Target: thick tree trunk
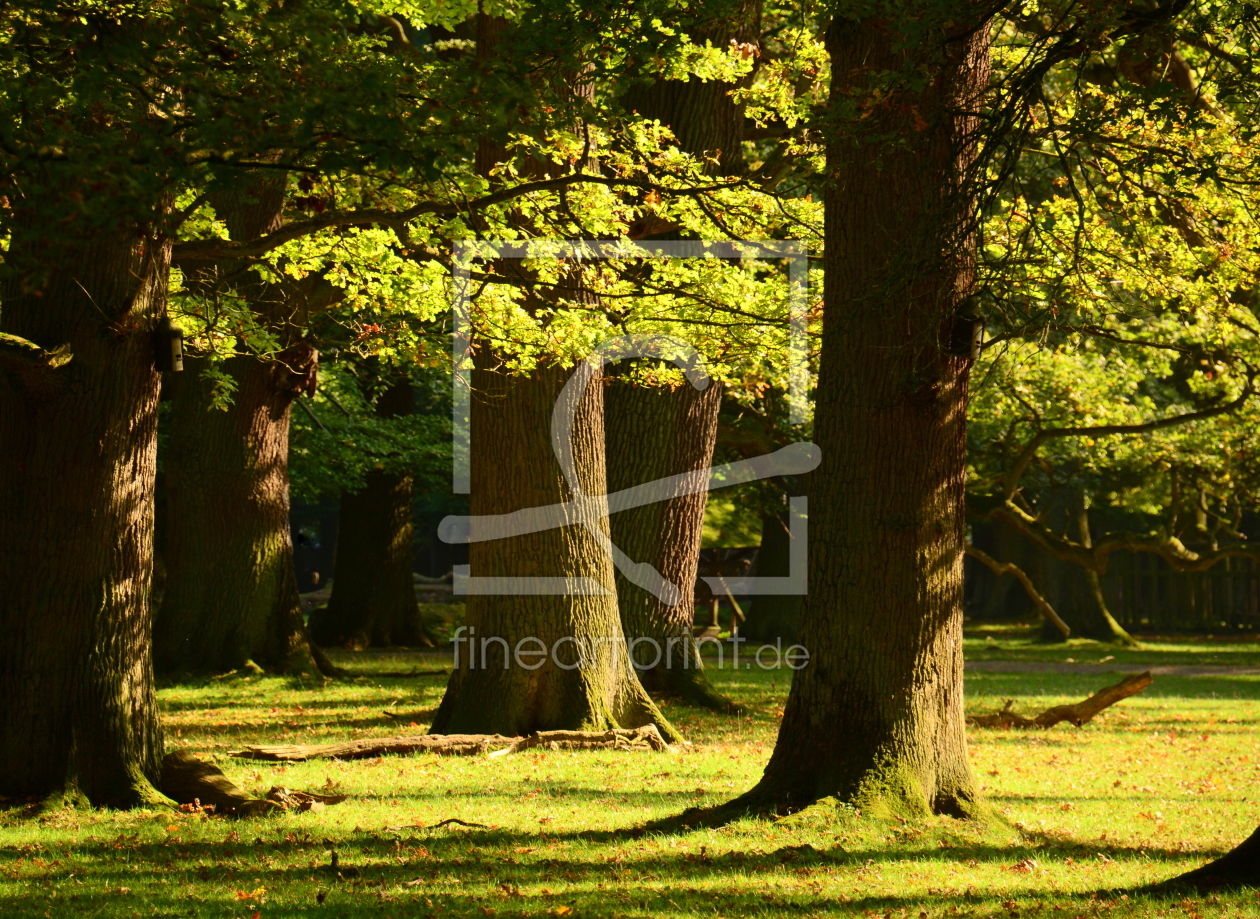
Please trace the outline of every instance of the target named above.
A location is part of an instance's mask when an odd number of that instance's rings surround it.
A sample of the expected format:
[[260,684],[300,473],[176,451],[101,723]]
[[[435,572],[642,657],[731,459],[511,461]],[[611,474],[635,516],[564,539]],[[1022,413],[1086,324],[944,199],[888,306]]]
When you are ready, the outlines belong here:
[[[152,332],[165,307],[170,244],[134,229],[96,228],[91,236],[73,237],[74,226],[64,225],[54,243],[42,232],[19,227],[10,239],[0,311],[0,333],[28,340],[44,352],[0,336],[0,632],[5,637],[0,657],[0,796],[33,796],[83,793],[92,804],[123,807],[163,800],[152,785],[159,778],[162,743],[155,704],[150,647],[154,483],[159,375],[154,371]],[[65,344],[67,352],[46,354]]]
[[[613,542],[633,561],[650,564],[680,592],[675,602],[668,602],[617,573],[616,581],[621,623],[644,686],[652,693],[675,695],[696,705],[728,711],[735,707],[709,683],[693,636],[694,594],[707,494],[706,490],[616,513],[609,519]],[[701,392],[688,385],[671,390],[635,385],[623,380],[614,383],[605,391],[608,482],[610,492],[692,471],[706,486],[712,460],[722,388],[714,382]]]
[[[830,795],[867,809],[916,814],[968,814],[978,793],[966,752],[963,716],[962,595],[965,433],[969,356],[951,355],[954,327],[972,279],[974,197],[962,179],[974,155],[974,98],[988,80],[988,29],[980,22],[965,30],[967,7],[952,21],[928,27],[911,43],[883,21],[835,21],[828,29],[835,121],[828,151],[825,317],[816,408],[816,435],[823,457],[811,488],[809,595],[803,606],[800,640],[812,654],[808,667],[796,673],[775,750],[760,785],[734,805],[793,809]],[[850,99],[864,105],[879,99],[858,117],[844,115]],[[891,97],[885,79],[898,73]],[[858,143],[844,132],[878,140]]]
[[[536,533],[470,544],[470,573],[474,578],[553,577],[588,584],[590,593],[565,595],[470,595],[467,600],[466,631],[461,637],[455,668],[430,732],[522,735],[541,730],[599,730],[655,724],[668,741],[678,738],[642,687],[630,662],[618,615],[612,560],[584,520],[607,535],[607,517],[575,507],[565,526]],[[569,373],[554,367],[537,370],[527,376],[509,377],[490,371],[485,350],[477,352],[471,415],[471,513],[476,517],[562,503],[572,497],[552,448],[550,434],[553,412]],[[603,387],[597,383],[586,387],[573,409],[572,464],[585,495],[606,494],[603,419]]]
[[289,418],[298,383],[305,377],[289,369],[314,360],[309,347],[296,350],[287,362],[264,362],[248,356],[230,358],[224,366],[238,385],[225,411],[212,407],[212,381],[201,376],[202,361],[189,357],[173,403],[165,469],[168,528],[165,545],[167,575],[162,606],[154,626],[155,662],[160,673],[223,671],[239,668],[248,661],[287,672],[316,672],[308,646],[295,577],[289,518],[288,456]]
[[[796,644],[799,632],[801,609],[803,597],[799,595],[757,595],[751,598],[746,621],[740,633],[751,642],[768,643],[780,642],[786,647]],[[761,540],[756,560],[755,577],[784,577],[790,575],[790,556],[792,545],[789,518],[784,514],[765,514],[762,519]]]
[[[413,576],[414,530],[412,518],[413,480],[411,474],[371,470],[362,489],[355,493],[342,493],[332,593],[327,608],[311,615],[311,634],[320,645],[346,645],[358,648],[395,645],[432,647],[435,642],[424,626],[416,596]],[[402,376],[380,395],[376,408],[377,414],[384,418],[408,416],[414,411],[414,396],[410,380]]]

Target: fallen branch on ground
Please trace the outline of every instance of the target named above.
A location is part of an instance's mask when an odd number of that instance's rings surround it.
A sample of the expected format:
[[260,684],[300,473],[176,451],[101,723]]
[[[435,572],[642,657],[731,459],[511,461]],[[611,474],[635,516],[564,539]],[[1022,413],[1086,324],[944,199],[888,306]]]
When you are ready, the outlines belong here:
[[492,756],[500,756],[540,747],[551,750],[585,750],[602,749],[667,751],[669,747],[653,724],[634,729],[614,729],[602,732],[572,731],[552,731],[536,732],[524,738],[519,738],[510,746],[494,752]]
[[969,716],[966,720],[969,725],[991,728],[1048,728],[1065,721],[1069,722],[1078,727],[1088,722],[1106,708],[1142,691],[1154,681],[1150,671],[1139,674],[1129,675],[1119,683],[1102,689],[1082,702],[1050,708],[1034,718],[1026,718],[1012,711],[1014,700],[1008,700],[1001,711],[990,715]]
[[288,809],[318,811],[329,805],[346,801],[346,795],[323,795],[296,791],[274,786],[263,799],[252,798],[227,778],[219,768],[196,757],[187,750],[178,750],[164,756],[161,777],[161,791],[181,805],[192,805],[199,808],[212,807],[215,813],[237,816],[257,816]]
[[448,818],[432,825],[408,824],[383,827],[387,831],[396,831],[404,829],[409,829],[432,830],[452,825],[456,825],[471,828],[491,829],[488,825],[472,822],[468,822],[458,818]]
[[477,755],[489,752],[492,747],[501,747],[491,755],[499,756],[540,747],[553,750],[614,749],[667,751],[668,747],[654,725],[631,729],[616,729],[600,732],[574,731],[553,731],[537,732],[526,737],[509,737],[502,735],[422,735],[365,739],[334,744],[313,745],[251,746],[231,754],[241,758],[272,761],[303,761],[313,759],[361,759],[393,754],[430,753],[441,755]]
[[365,739],[331,744],[305,745],[253,746],[230,754],[241,758],[272,761],[302,761],[314,759],[364,759],[390,754],[432,753],[440,755],[475,755],[487,752],[491,747],[512,744],[521,738],[498,735],[420,735]]

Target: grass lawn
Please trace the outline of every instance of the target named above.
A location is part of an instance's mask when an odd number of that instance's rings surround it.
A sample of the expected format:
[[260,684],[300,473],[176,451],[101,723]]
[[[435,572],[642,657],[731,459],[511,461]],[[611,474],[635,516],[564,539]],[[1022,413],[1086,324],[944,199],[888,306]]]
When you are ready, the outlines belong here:
[[1227,637],[1216,636],[1138,637],[1142,647],[1131,649],[1087,639],[1072,638],[1065,642],[1043,643],[1035,640],[1040,630],[1040,625],[1004,624],[970,626],[966,633],[965,650],[968,660],[1032,661],[1036,662],[1090,664],[1102,661],[1123,664],[1260,666],[1260,643],[1253,632]]
[[[1259,676],[1160,676],[1152,687],[1079,730],[1065,725],[1046,732],[971,731],[971,756],[987,797],[1006,819],[981,827],[944,818],[921,824],[858,818],[824,805],[787,819],[663,835],[633,833],[636,826],[696,805],[722,802],[754,783],[770,753],[790,671],[715,671],[720,687],[749,707],[750,715],[730,719],[670,704],[665,710],[692,743],[672,754],[532,752],[494,759],[421,757],[279,765],[234,760],[228,752],[245,743],[313,742],[424,729],[445,685],[441,676],[371,676],[442,665],[443,658],[346,653],[338,660],[365,675],[339,682],[238,676],[162,689],[168,748],[187,747],[218,762],[237,783],[260,794],[273,785],[348,793],[351,800],[323,811],[252,820],[206,819],[186,814],[58,811],[31,819],[15,809],[0,812],[0,916],[239,917],[605,916],[1149,917],[1260,916],[1260,896],[1253,892],[1199,900],[1148,901],[1094,893],[1169,877],[1225,850],[1260,824]],[[1022,712],[1081,698],[1113,679],[1095,674],[970,672],[968,708],[987,711],[1017,697]],[[451,817],[488,827],[423,829]],[[339,880],[324,869],[334,848],[346,870]],[[977,657],[993,657],[984,637],[968,640]],[[1019,636],[998,638],[1017,659]],[[1196,663],[1214,663],[1212,648],[1201,648]],[[1147,661],[1184,651],[1147,651]],[[1224,655],[1249,655],[1230,644]]]

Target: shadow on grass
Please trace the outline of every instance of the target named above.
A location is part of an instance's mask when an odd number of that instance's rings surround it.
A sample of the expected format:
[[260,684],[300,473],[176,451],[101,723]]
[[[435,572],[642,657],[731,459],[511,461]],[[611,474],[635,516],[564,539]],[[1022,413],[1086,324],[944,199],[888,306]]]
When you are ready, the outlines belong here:
[[[965,875],[921,895],[841,896],[808,889],[809,879],[821,869],[841,869],[855,885],[881,880],[880,869],[945,859],[963,863],[987,862],[1019,867],[1021,860],[1096,853],[1119,859],[1182,861],[1199,853],[1072,844],[1067,846],[962,844],[948,848],[835,848],[823,851],[804,846],[716,854],[671,851],[569,852],[562,858],[544,857],[537,847],[556,842],[607,843],[638,839],[646,846],[663,841],[621,832],[538,833],[509,830],[439,830],[411,835],[358,831],[334,844],[339,856],[338,872],[329,867],[330,840],[321,838],[318,825],[298,829],[267,820],[234,824],[242,839],[141,841],[125,833],[58,846],[59,859],[35,858],[32,846],[0,849],[0,870],[24,881],[23,897],[5,902],[4,915],[129,915],[138,904],[159,916],[224,915],[224,907],[241,907],[248,916],[265,889],[267,916],[294,916],[318,905],[325,917],[399,908],[397,915],[416,915],[416,909],[459,915],[566,915],[570,910],[593,916],[674,912],[772,916],[796,911],[869,915],[868,911],[932,910],[932,916],[959,906],[995,908],[1009,900],[1091,900],[1091,891],[1057,891],[1031,885],[989,893],[967,888]],[[805,886],[799,892],[767,887],[763,880],[777,876]],[[482,892],[433,891],[434,884],[484,884]],[[1121,894],[1100,891],[1096,903]],[[547,886],[569,888],[553,894]]]

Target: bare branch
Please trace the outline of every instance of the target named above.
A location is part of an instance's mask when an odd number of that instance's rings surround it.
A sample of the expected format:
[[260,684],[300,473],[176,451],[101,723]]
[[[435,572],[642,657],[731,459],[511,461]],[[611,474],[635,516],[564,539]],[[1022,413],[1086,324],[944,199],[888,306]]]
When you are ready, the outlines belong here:
[[965,547],[965,554],[978,560],[999,576],[1011,574],[1020,582],[1029,597],[1046,618],[1066,637],[1070,636],[1071,630],[1044,597],[1036,590],[1027,574],[1015,564],[998,562],[986,553],[968,543]]

